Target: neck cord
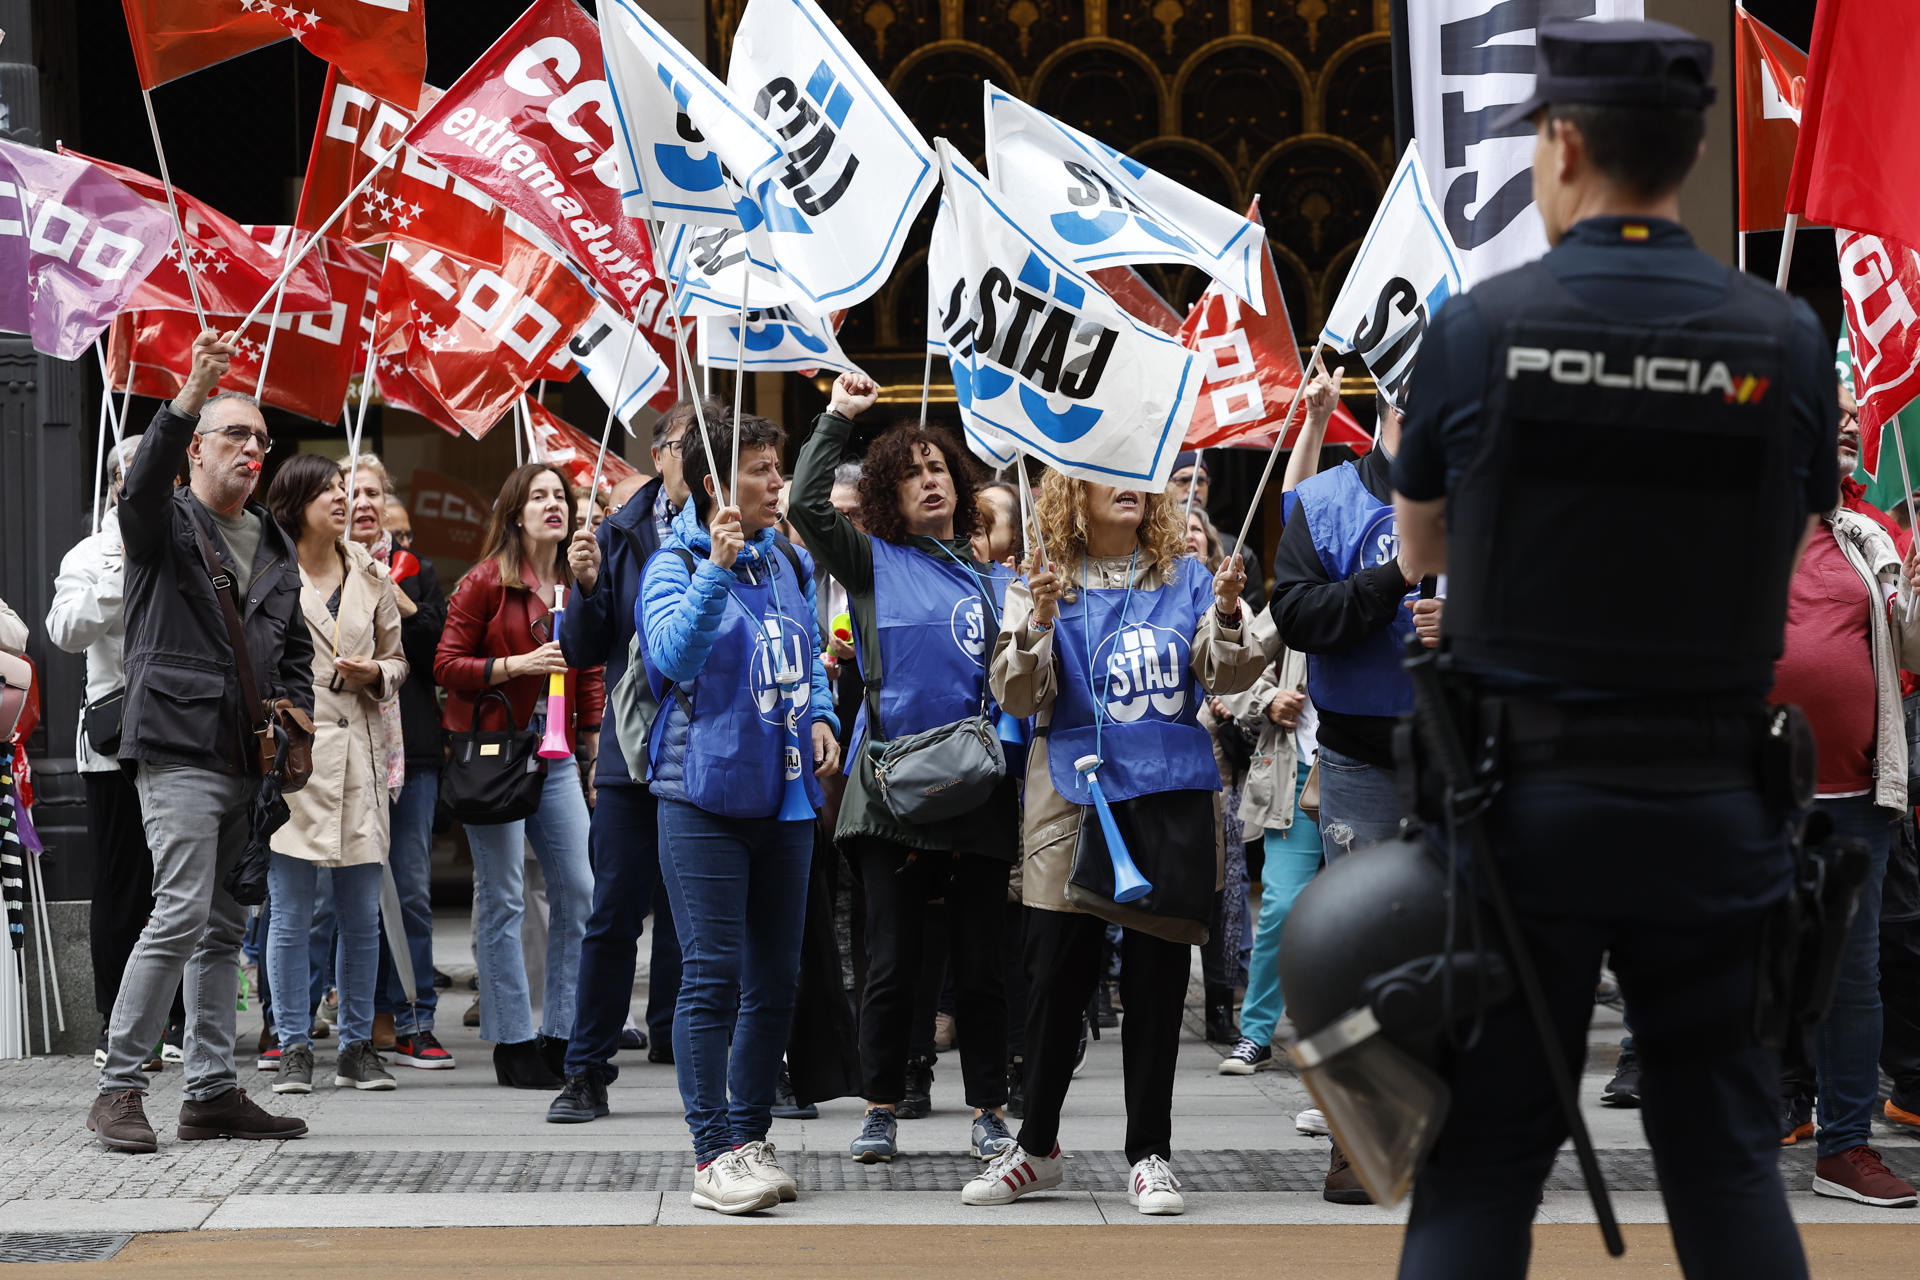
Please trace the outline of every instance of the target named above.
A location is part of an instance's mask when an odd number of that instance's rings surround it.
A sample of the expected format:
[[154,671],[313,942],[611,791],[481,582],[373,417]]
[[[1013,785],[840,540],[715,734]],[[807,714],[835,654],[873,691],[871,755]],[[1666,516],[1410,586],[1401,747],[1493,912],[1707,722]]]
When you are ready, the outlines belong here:
[[[1087,647],[1088,685],[1091,694],[1094,682],[1095,652],[1091,637],[1090,618],[1091,614],[1089,560],[1083,547],[1082,604],[1083,641]],[[1093,712],[1096,735],[1094,755],[1103,762],[1101,742],[1106,700],[1110,689],[1112,672],[1110,661]],[[1125,625],[1134,585],[1138,554],[1137,544],[1130,557],[1126,591],[1115,630],[1116,635]]]

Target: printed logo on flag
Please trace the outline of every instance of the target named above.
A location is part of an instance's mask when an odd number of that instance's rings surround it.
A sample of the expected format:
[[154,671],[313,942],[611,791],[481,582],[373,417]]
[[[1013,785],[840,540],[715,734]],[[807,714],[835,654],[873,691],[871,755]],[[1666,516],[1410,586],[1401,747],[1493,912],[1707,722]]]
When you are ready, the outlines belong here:
[[953,609],[950,624],[953,639],[960,652],[976,666],[984,667],[988,641],[983,604],[978,597],[958,601]]
[[1898,241],[1840,229],[1836,233],[1846,327],[1852,348],[1854,381],[1862,435],[1861,461],[1878,465],[1880,429],[1920,394],[1920,253]]
[[1191,640],[1172,630],[1143,623],[1127,625],[1106,637],[1093,653],[1094,670],[1102,672],[1103,710],[1110,723],[1133,723],[1151,713],[1163,719],[1177,718],[1187,706]]

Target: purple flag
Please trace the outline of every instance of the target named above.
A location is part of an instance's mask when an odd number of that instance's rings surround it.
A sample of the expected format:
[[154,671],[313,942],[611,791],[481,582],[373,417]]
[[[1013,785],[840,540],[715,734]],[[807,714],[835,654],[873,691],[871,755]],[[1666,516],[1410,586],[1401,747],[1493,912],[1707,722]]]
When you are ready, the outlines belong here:
[[30,335],[36,351],[65,360],[82,356],[167,252],[174,235],[169,215],[90,163],[0,140],[0,329]]

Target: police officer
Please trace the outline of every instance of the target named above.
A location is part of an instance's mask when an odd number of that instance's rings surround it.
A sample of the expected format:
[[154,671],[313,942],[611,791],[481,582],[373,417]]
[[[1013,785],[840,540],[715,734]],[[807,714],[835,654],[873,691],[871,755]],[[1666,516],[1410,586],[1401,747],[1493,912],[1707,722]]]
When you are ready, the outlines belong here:
[[[1488,280],[1441,308],[1423,343],[1393,477],[1406,573],[1450,575],[1444,653],[1482,695],[1503,699],[1505,785],[1485,821],[1570,1063],[1580,1063],[1602,953],[1612,953],[1642,1058],[1645,1118],[1679,1258],[1688,1275],[1804,1276],[1807,1272],[1778,1171],[1778,1054],[1753,1035],[1760,923],[1790,885],[1786,805],[1760,781],[1762,706],[1781,649],[1788,580],[1810,524],[1836,503],[1834,374],[1827,341],[1809,308],[1700,252],[1678,221],[1678,190],[1703,148],[1712,47],[1669,24],[1575,22],[1541,26],[1535,94],[1493,129],[1527,118],[1536,128],[1533,189],[1552,249],[1542,260]],[[1454,1105],[1415,1190],[1401,1276],[1522,1276],[1537,1198],[1566,1131],[1523,1003],[1512,999],[1487,1015],[1482,1035],[1446,1060]]]

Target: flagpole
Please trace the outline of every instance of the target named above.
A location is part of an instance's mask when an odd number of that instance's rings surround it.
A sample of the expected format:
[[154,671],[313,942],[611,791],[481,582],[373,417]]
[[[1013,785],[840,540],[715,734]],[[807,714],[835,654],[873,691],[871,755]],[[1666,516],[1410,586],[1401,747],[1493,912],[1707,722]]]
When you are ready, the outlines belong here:
[[149,89],[143,88],[142,95],[158,160],[158,165],[174,222],[180,257],[180,267],[187,280],[196,315],[202,330],[208,329],[207,315],[201,301],[196,278],[192,269],[190,251],[174,188],[171,179]]
[[1799,215],[1795,213],[1787,213],[1783,229],[1783,237],[1775,280],[1776,290],[1786,291],[1799,219]]
[[1900,422],[1897,415],[1888,423],[1892,428],[1896,443],[1899,464],[1902,476],[1904,500],[1908,511],[1910,537],[1920,537],[1920,521],[1916,521],[1915,502],[1913,497],[1914,485],[1909,470],[1909,465]]
[[92,529],[96,535],[101,529],[103,495],[105,476],[105,454],[110,413],[111,387],[105,389],[98,416],[96,450],[96,461]]
[[[1043,568],[1050,564],[1050,560],[1046,553],[1037,507],[1032,509],[1032,526],[1039,563]],[[1016,452],[1016,465],[1019,477],[1021,493],[1024,502],[1031,503],[1031,485],[1025,464],[1025,452]]]
[[[684,319],[674,307],[675,281],[671,271],[661,277],[667,292],[666,302],[674,331],[678,363],[682,384],[692,402],[711,473],[714,463],[712,444],[705,416],[705,392],[694,394],[693,370],[685,339]],[[659,225],[650,212],[646,218],[650,241],[657,251],[659,243]]]
[[1737,232],[1737,269],[1744,274],[1747,268],[1747,234],[1745,230]]
[[624,378],[637,336],[638,324],[637,318],[630,329],[613,390],[608,402],[607,412],[589,492],[590,496],[596,493],[609,443],[611,430],[617,415],[617,405],[624,387]]
[[729,491],[729,505],[737,505],[738,499],[737,491],[740,444],[740,421],[744,384],[744,362],[749,294],[752,275],[750,260],[743,273],[740,313],[740,326],[737,339],[732,432],[731,481]]
[[1317,341],[1308,360],[1303,366],[1303,375],[1291,401],[1288,412],[1274,443],[1238,534],[1229,562],[1241,556],[1247,535],[1291,426],[1302,399],[1309,380],[1305,373],[1318,360],[1325,340],[1323,335]]
[[[274,301],[273,312],[258,374],[254,396],[256,402],[263,399],[264,387],[277,333],[278,322],[281,317],[286,281],[284,276],[276,285],[272,293]],[[236,339],[242,330],[236,330]]]
[[932,347],[927,347],[923,367],[923,380],[920,401],[919,425],[923,430],[927,427],[931,369],[933,354]]
[[[124,400],[119,414],[114,413],[111,406],[112,390],[106,357],[101,341],[96,338],[95,351],[103,379],[103,404],[107,410],[107,420],[111,425],[116,448],[124,438],[124,416],[128,406]],[[126,397],[130,401],[132,377],[130,349]]]
[[[1182,537],[1184,541],[1185,527],[1190,520],[1201,471],[1204,467],[1204,446],[1196,451],[1196,458],[1192,466],[1182,523]],[[1303,371],[1303,383],[1306,378]]]
[[[350,208],[351,204],[392,161],[406,145],[403,139],[370,169],[341,202],[314,230],[308,240],[289,256],[277,280],[242,320],[236,331],[242,330],[255,319],[276,291],[283,290],[293,272],[339,217]],[[166,172],[162,160],[163,179]]]

